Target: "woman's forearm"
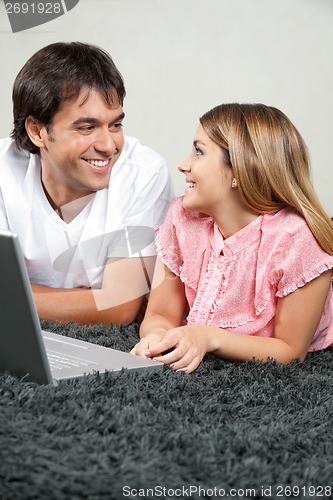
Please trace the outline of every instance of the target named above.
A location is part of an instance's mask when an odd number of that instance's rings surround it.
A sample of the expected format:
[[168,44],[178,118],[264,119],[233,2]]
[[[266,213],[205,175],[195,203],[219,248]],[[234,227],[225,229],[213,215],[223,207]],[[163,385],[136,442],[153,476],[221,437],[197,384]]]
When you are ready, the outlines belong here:
[[270,358],[282,363],[287,364],[296,358],[304,360],[307,352],[297,350],[283,340],[272,337],[249,336],[237,334],[218,328],[204,326],[199,328],[210,329],[206,332],[209,337],[207,351],[216,356],[234,361],[241,361],[258,360],[265,361]]
[[141,325],[140,330],[140,337],[143,338],[153,335],[159,335],[163,336],[168,330],[174,328],[179,325],[173,324],[170,320],[160,315],[155,314],[146,315]]

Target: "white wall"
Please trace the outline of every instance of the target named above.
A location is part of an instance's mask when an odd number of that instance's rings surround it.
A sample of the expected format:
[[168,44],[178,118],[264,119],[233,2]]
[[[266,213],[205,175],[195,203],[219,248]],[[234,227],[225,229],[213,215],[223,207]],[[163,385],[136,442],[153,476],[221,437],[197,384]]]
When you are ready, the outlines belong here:
[[200,114],[223,101],[260,102],[278,107],[291,118],[307,142],[312,159],[314,184],[321,200],[329,213],[333,215],[333,167],[332,163],[333,127],[333,0],[80,0],[79,4],[65,15],[44,25],[15,34],[11,32],[3,2],[0,3],[0,57],[1,63],[0,136],[7,136],[11,129],[11,90],[13,81],[20,68],[33,53],[44,45],[57,41],[79,40],[101,46],[110,52],[124,77],[127,89],[125,133],[139,137],[141,141],[157,150],[167,158],[177,194],[181,194],[184,186],[182,176],[177,170],[177,164],[190,150],[192,139]]

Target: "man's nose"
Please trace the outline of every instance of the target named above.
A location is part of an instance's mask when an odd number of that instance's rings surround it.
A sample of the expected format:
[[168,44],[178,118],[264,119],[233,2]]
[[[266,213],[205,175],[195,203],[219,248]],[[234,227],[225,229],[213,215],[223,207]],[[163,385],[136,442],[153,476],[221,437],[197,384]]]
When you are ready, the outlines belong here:
[[101,152],[108,155],[111,155],[117,152],[117,146],[112,133],[109,129],[105,130],[101,130],[98,132],[98,136],[95,142],[94,146],[96,151]]

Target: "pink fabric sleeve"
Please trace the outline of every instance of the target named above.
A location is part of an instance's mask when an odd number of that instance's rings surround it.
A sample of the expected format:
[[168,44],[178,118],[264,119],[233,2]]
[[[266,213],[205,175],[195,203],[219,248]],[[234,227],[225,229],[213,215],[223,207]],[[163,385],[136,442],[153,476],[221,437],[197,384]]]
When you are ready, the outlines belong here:
[[182,200],[176,197],[171,203],[163,224],[157,227],[156,244],[158,255],[164,263],[172,272],[178,276],[180,275],[180,268],[183,264],[183,258],[181,252],[177,235],[177,226],[181,225],[181,216]]
[[278,280],[276,296],[280,297],[284,297],[317,277],[327,270],[333,268],[333,257],[327,254],[319,245],[312,234],[308,226],[305,223],[298,231],[293,234],[286,234],[286,238],[279,244],[282,246],[277,254],[278,261],[274,263]]

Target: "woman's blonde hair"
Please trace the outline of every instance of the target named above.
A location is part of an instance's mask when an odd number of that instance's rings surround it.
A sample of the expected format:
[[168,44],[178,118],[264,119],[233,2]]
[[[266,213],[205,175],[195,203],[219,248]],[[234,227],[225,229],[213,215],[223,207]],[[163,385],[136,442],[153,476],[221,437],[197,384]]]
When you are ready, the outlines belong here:
[[223,151],[226,160],[231,166],[237,182],[237,186],[244,202],[254,213],[265,213],[274,212],[286,207],[293,207],[305,220],[321,248],[333,256],[333,224],[323,208],[315,192],[310,179],[310,168],[308,150],[302,137],[286,115],[276,108],[260,104],[245,104],[231,103],[218,106],[205,113],[200,119],[200,123],[210,139],[220,146]]

